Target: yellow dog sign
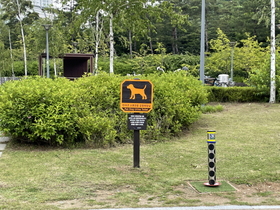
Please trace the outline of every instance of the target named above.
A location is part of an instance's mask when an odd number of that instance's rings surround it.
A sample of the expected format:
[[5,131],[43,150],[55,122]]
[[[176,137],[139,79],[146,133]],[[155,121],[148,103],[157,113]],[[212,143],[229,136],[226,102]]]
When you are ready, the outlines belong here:
[[124,80],[121,84],[121,94],[120,107],[124,112],[141,113],[147,113],[151,111],[152,110],[153,96],[153,84],[148,80]]

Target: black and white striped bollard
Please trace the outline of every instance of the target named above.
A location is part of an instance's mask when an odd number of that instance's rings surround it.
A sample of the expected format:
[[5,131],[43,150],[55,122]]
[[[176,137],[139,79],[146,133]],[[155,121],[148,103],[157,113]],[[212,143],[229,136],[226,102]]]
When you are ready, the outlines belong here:
[[207,132],[208,153],[208,183],[204,183],[205,186],[216,187],[214,186],[218,186],[221,184],[218,182],[216,182],[216,167],[215,150],[215,145],[216,141],[215,137],[216,131],[210,130],[208,131]]

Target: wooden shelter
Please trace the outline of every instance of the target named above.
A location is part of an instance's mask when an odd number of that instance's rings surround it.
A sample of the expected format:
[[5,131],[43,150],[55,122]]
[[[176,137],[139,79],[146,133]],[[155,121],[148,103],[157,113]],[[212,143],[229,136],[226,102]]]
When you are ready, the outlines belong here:
[[[94,54],[80,54],[73,53],[69,54],[65,54],[61,56],[58,57],[62,59],[63,59],[63,75],[61,75],[70,79],[73,79],[81,77],[86,73],[93,73],[94,66],[93,65]],[[46,57],[46,53],[42,53],[39,57],[39,76],[43,76],[43,64],[42,60],[47,58]]]

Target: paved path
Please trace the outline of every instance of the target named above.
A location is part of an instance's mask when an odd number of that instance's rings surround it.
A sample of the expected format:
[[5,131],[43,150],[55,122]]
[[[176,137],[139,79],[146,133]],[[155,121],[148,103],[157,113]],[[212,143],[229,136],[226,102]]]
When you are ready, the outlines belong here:
[[[164,207],[146,208],[128,208],[110,209],[99,209],[102,210],[256,210],[254,209],[263,210],[280,210],[280,206],[242,206],[234,205],[232,206],[208,206],[190,207]],[[97,210],[96,208],[95,210]]]
[[0,157],[1,157],[4,150],[6,146],[6,144],[10,139],[10,137],[0,137]]

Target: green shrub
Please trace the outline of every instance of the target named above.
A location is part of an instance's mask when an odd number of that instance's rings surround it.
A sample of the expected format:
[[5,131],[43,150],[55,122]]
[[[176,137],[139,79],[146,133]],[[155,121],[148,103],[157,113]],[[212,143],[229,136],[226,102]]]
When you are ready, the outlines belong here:
[[[35,61],[27,61],[27,74],[30,75],[38,75],[38,65],[39,65],[37,60]],[[25,75],[24,62],[22,61],[15,61],[14,64],[14,70],[15,76],[23,76]],[[7,75],[8,76],[12,76],[12,72],[9,73],[11,74]]]
[[[74,145],[79,142],[83,142],[88,145],[97,146],[107,146],[130,141],[133,132],[127,129],[127,114],[121,111],[120,107],[120,85],[123,80],[128,78],[115,75],[103,74],[97,76],[84,77],[74,81],[70,81],[64,78],[49,79],[37,77],[8,82],[1,86],[0,93],[0,109],[2,110],[0,114],[0,129],[11,134],[14,138],[24,141],[57,145]],[[148,115],[148,129],[144,131],[142,137],[147,141],[160,139],[164,136],[176,135],[193,123],[199,116],[201,112],[201,104],[207,103],[207,93],[205,89],[197,79],[191,76],[185,76],[185,74],[179,72],[177,73],[168,73],[160,75],[156,74],[141,77],[141,79],[149,79],[154,85],[154,104],[153,109]]]
[[118,74],[119,74],[124,76],[128,74],[133,74],[133,72],[132,68],[133,68],[132,64],[130,64],[128,59],[125,59],[119,58],[114,60],[114,66],[115,72],[113,73]]
[[[198,76],[199,72],[197,68],[199,64],[199,56],[192,55],[187,53],[187,54],[174,55],[168,54],[156,54],[144,56],[136,56],[132,59],[125,58],[123,57],[119,57],[114,60],[114,70],[116,74],[126,75],[135,73],[136,74],[149,74],[158,72],[157,67],[161,67],[167,72],[171,71],[172,72],[183,67],[188,67],[192,75]],[[98,62],[99,69],[108,73],[109,73],[109,59],[105,58],[101,58]]]
[[194,77],[190,76],[185,76],[185,72],[179,72],[175,73],[171,72],[169,73],[161,74],[160,76],[156,74],[150,75],[146,78],[151,80],[154,85],[154,106],[153,110],[149,115],[149,124],[147,132],[148,137],[154,139],[158,139],[157,134],[168,134],[172,133],[177,135],[181,130],[186,128],[199,118],[201,111],[201,104],[207,103],[207,93],[205,89],[201,85],[200,81]]
[[[129,74],[133,74],[133,66],[130,64],[128,59],[124,59],[118,58],[114,60],[114,73],[117,74],[124,75],[122,76]],[[99,69],[105,72],[109,73],[109,68],[110,64],[109,60],[101,59],[98,63],[98,65]]]
[[184,66],[190,67],[191,66],[197,66],[199,63],[199,56],[194,55],[187,53],[188,54],[183,54],[177,55],[179,54],[170,55],[166,55],[163,59],[163,65],[167,70],[174,71],[178,69],[183,67]]
[[206,105],[201,107],[202,113],[210,113],[219,112],[223,111],[223,106],[221,105],[212,106],[210,105]]
[[212,102],[267,102],[269,97],[269,93],[265,91],[252,87],[209,87],[208,85],[207,89],[209,93],[208,100]]
[[20,138],[22,141],[43,142],[50,144],[74,142],[78,134],[78,129],[76,124],[77,118],[77,111],[74,106],[77,94],[73,86],[74,84],[63,78],[58,78],[54,80],[36,77],[34,78],[23,79],[19,81],[12,81],[4,83],[1,87],[0,92],[1,95],[0,102],[1,111],[0,116],[1,121],[0,124],[1,129],[9,133],[16,138]]
[[83,136],[88,144],[101,145],[111,145],[117,142],[121,143],[126,141],[130,137],[129,132],[126,127],[125,113],[120,110],[120,85],[124,78],[116,75],[112,76],[104,73],[97,76],[86,77],[76,80],[75,82],[79,89],[79,101],[77,102],[77,106],[79,117],[78,125],[80,129]]

